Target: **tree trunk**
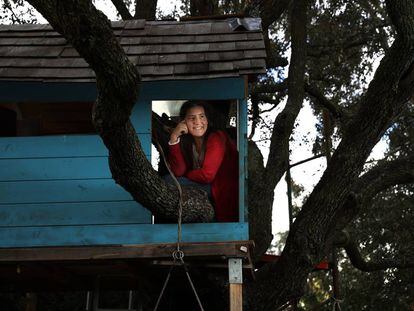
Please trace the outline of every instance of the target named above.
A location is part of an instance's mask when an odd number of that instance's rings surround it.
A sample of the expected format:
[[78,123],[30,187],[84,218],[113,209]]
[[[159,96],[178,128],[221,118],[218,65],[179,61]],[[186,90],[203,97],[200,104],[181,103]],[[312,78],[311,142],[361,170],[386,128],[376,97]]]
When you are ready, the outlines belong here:
[[138,19],[155,20],[157,3],[157,0],[136,0],[135,13],[134,19]]
[[[397,29],[398,35],[393,45],[381,62],[376,74],[360,104],[359,110],[351,122],[340,144],[333,155],[323,176],[307,200],[292,227],[284,250],[280,259],[277,263],[271,264],[260,272],[258,281],[254,289],[253,296],[257,299],[254,305],[261,305],[260,310],[274,310],[274,307],[302,296],[307,276],[313,268],[326,254],[332,235],[351,219],[342,219],[350,215],[346,212],[350,205],[345,204],[353,195],[351,191],[353,186],[362,170],[366,159],[377,142],[392,122],[401,112],[404,106],[413,95],[414,89],[413,69],[414,55],[414,4],[403,1],[391,1],[386,3],[390,14]],[[270,287],[274,290],[270,295],[264,294]],[[273,274],[273,278],[265,277]]]

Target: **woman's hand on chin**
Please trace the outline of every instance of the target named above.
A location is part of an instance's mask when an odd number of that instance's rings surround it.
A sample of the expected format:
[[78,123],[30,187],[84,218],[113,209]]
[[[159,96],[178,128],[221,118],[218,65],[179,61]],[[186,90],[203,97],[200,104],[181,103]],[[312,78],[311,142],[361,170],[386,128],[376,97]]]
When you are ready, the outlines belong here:
[[185,122],[183,121],[179,122],[173,131],[170,136],[170,143],[177,143],[178,140],[181,135],[189,133],[188,132],[188,128]]

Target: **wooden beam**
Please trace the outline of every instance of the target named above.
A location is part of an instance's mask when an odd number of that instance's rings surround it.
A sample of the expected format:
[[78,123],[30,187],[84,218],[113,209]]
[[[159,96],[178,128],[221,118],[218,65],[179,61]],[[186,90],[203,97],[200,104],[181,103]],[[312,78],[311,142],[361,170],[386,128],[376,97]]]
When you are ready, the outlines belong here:
[[[0,263],[13,262],[46,261],[53,261],[92,260],[131,259],[170,258],[172,253],[176,247],[176,243],[172,244],[158,244],[136,245],[102,246],[66,247],[44,247],[22,248],[6,248],[0,249]],[[253,245],[253,241],[236,241],[234,242],[196,243],[182,243],[181,248],[184,252],[186,257],[200,257],[209,256],[229,258],[247,258],[249,252]]]
[[230,284],[230,311],[241,311],[243,310],[242,301],[242,284]]
[[26,301],[25,311],[36,311],[37,309],[37,297],[36,293],[26,293],[26,297],[25,301]]

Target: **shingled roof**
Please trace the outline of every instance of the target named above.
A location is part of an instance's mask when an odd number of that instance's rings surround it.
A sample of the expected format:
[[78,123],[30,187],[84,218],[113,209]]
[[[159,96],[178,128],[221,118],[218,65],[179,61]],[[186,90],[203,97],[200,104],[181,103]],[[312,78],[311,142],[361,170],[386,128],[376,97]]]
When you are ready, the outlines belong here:
[[[238,21],[240,26],[234,27],[235,20],[189,21],[185,22],[169,21],[153,21],[137,20],[113,22],[112,26],[115,34],[127,55],[133,63],[137,65],[144,81],[159,80],[192,79],[224,77],[231,77],[261,73],[265,72],[265,53],[262,32],[260,28],[260,19],[247,18]],[[26,81],[91,82],[95,81],[94,73],[73,47],[58,33],[53,30],[50,25],[30,25],[0,25],[0,80],[17,81]]]

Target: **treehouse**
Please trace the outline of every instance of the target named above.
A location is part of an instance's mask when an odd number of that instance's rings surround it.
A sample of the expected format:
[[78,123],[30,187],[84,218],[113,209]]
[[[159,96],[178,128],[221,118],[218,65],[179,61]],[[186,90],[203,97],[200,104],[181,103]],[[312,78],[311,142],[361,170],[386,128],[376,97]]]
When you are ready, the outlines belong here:
[[[177,224],[156,224],[149,210],[133,200],[130,194],[113,181],[108,165],[108,152],[91,124],[91,110],[97,94],[94,73],[71,45],[48,25],[1,25],[0,33],[0,259],[3,263],[45,261],[58,262],[145,258],[161,258],[170,256],[171,245],[177,241]],[[180,102],[188,100],[205,100],[218,107],[226,106],[232,113],[231,117],[239,154],[239,218],[237,222],[225,223],[187,223],[182,225],[182,242],[188,246],[186,256],[224,256],[228,258],[247,258],[249,242],[246,193],[247,115],[248,82],[258,74],[265,72],[265,49],[259,19],[246,18],[242,19],[204,20],[182,22],[133,20],[112,23],[114,33],[131,61],[137,66],[142,78],[140,94],[132,112],[131,119],[149,161],[153,151],[151,145],[152,111],[159,112],[176,110]]]

